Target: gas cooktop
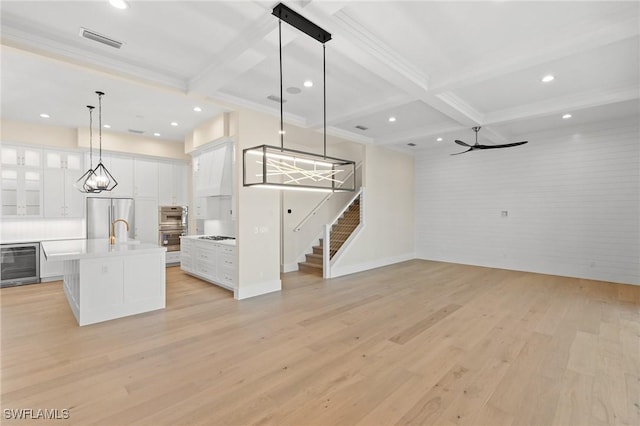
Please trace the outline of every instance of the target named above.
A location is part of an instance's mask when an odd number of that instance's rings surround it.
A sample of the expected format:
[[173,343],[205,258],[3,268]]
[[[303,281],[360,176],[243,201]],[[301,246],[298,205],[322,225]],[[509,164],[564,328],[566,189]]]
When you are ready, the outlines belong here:
[[235,237],[221,236],[215,235],[217,236],[203,236],[197,237],[200,239],[217,241],[226,240],[235,240]]

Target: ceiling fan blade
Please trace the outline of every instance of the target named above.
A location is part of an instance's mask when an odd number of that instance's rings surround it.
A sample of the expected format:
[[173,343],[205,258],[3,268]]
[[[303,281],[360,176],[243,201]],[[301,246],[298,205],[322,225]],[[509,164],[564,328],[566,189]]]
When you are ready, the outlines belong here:
[[449,155],[459,155],[473,150],[475,148],[471,147],[467,150],[462,152],[451,154]]
[[521,142],[511,143],[507,144],[495,145],[480,145],[474,146],[478,149],[490,149],[501,148],[512,147],[522,145],[527,143],[529,141],[523,141]]
[[455,140],[454,142],[459,145],[467,147],[471,147],[472,146],[464,142],[459,140]]

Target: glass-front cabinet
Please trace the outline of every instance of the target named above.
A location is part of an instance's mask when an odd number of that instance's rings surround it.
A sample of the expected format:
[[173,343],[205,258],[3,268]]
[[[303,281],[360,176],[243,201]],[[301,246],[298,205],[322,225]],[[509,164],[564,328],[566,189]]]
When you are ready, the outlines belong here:
[[0,161],[2,165],[1,184],[2,195],[1,200],[1,215],[5,217],[22,216],[38,217],[42,215],[43,196],[42,153],[40,149],[3,145],[0,151]]
[[76,189],[73,185],[83,174],[83,155],[79,153],[59,151],[44,151],[44,160],[44,216],[50,218],[58,218],[62,217],[71,218],[81,218],[84,214],[84,195]]

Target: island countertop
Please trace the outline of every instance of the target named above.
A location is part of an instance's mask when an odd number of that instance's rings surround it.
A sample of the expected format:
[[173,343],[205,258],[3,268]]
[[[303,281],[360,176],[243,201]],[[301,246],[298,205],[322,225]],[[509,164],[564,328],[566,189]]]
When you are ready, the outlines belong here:
[[42,241],[41,246],[47,260],[57,261],[83,259],[116,256],[136,255],[161,251],[166,251],[166,248],[156,244],[146,243],[141,243],[135,240],[131,240],[110,245],[108,239],[81,239],[76,240]]

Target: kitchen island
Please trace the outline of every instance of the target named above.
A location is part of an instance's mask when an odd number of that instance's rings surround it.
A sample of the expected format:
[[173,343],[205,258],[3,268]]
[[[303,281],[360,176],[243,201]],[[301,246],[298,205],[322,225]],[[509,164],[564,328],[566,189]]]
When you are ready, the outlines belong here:
[[164,308],[166,304],[165,261],[165,248],[157,245],[131,241],[110,245],[107,239],[47,241],[41,244],[47,260],[64,261],[64,291],[72,311],[79,325],[81,326]]

